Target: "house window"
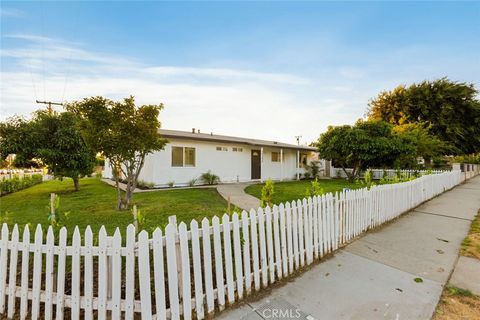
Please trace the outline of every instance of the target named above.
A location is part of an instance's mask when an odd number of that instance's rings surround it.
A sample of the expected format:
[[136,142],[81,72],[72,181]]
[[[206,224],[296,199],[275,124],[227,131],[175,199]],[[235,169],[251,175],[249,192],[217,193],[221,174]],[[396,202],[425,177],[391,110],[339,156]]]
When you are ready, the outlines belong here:
[[271,161],[274,162],[280,162],[280,153],[278,152],[272,152],[271,155]]
[[184,166],[189,167],[194,167],[195,165],[195,148],[185,147],[184,150],[184,159],[185,161]]
[[216,147],[216,150],[219,151],[228,151],[228,148],[226,147]]
[[182,167],[183,165],[183,147],[172,147],[172,167]]
[[233,147],[232,150],[234,152],[243,152],[243,148],[235,147]]
[[196,159],[195,154],[195,148],[187,147],[172,147],[172,167],[194,167]]

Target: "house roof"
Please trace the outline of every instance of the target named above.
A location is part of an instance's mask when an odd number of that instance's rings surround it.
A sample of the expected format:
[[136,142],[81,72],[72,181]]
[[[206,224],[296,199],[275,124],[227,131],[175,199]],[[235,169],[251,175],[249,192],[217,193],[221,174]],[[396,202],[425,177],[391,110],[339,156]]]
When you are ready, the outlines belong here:
[[220,135],[209,133],[201,133],[184,131],[161,129],[159,131],[162,137],[167,138],[172,138],[188,140],[196,140],[213,142],[226,143],[234,143],[248,145],[252,146],[267,147],[272,147],[290,149],[312,151],[316,151],[317,149],[313,147],[298,145],[290,144],[274,141],[263,140],[246,138]]

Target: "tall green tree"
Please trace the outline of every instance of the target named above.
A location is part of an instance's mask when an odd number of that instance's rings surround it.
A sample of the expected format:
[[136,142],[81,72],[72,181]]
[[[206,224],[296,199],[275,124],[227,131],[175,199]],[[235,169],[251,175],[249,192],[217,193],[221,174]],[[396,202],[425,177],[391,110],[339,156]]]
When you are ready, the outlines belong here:
[[37,159],[47,166],[56,178],[69,177],[73,179],[75,190],[78,191],[80,187],[79,182],[79,178],[92,173],[95,160],[95,154],[93,150],[87,146],[76,127],[76,119],[74,114],[68,112],[58,113],[54,112],[50,113],[42,110],[36,112],[31,120],[26,120],[22,118],[12,118],[0,124],[0,153],[4,159],[8,154],[16,154],[17,162],[25,163],[33,159]]
[[454,82],[446,78],[432,81],[424,81],[420,83],[415,83],[410,86],[400,86],[390,91],[381,92],[378,96],[369,102],[368,119],[380,119],[396,125],[421,122],[427,124],[430,129],[430,133],[453,147],[450,151],[451,154],[468,154],[480,151],[480,102],[478,98],[478,91],[473,84]]
[[393,127],[393,132],[401,138],[414,149],[414,153],[401,155],[397,160],[397,165],[403,168],[415,167],[417,163],[417,158],[422,157],[427,165],[432,162],[430,161],[435,158],[440,157],[451,152],[452,148],[449,144],[441,140],[430,133],[430,126],[424,123],[416,122],[418,123],[407,123]]
[[[133,96],[117,102],[101,97],[91,97],[67,105],[67,110],[75,113],[80,119],[78,128],[88,145],[103,155],[110,162],[116,183],[117,193],[117,208],[120,210],[128,208],[133,192],[136,188],[139,175],[144,165],[146,155],[155,151],[162,150],[167,141],[159,135],[160,122],[159,117],[160,112],[163,108],[163,104],[136,106]],[[121,178],[126,184],[126,190],[123,196],[120,187]]]
[[[365,170],[369,167],[389,167],[393,166],[397,158],[403,154],[413,154],[414,150],[406,141],[392,132],[393,125],[383,121],[365,121],[359,120],[354,126],[348,125],[329,127],[327,131],[321,135],[316,145],[322,158],[332,160],[335,166],[341,167],[350,181],[354,180],[359,174],[361,170]],[[346,169],[351,167],[352,171]]]

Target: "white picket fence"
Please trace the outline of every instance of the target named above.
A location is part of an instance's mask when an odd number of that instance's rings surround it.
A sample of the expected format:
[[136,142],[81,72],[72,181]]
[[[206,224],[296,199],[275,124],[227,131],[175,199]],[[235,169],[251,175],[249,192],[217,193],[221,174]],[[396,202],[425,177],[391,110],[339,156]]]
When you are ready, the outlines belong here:
[[[399,174],[405,177],[415,177],[422,176],[428,174],[437,174],[445,172],[449,172],[451,170],[409,170],[401,169],[403,170],[389,169],[369,169],[372,173],[372,179],[377,180],[382,179],[385,175],[390,179]],[[330,177],[335,178],[347,178],[346,174],[342,168],[331,167],[330,173]],[[353,169],[347,168],[347,172],[351,173]],[[364,173],[363,171],[359,176],[363,177]]]
[[130,319],[140,315],[142,319],[202,319],[286,277],[337,249],[365,231],[392,219],[427,200],[459,184],[463,178],[459,170],[445,173],[427,175],[408,182],[324,195],[267,208],[217,217],[187,224],[168,224],[164,232],[157,228],[151,236],[144,230],[137,235],[132,224],[127,228],[124,242],[118,228],[112,237],[107,236],[105,229],[101,229],[96,243],[91,229],[87,228],[82,236],[78,228],[74,230],[72,240],[67,242],[67,230],[62,228],[57,239],[50,227],[45,238],[41,226],[37,226],[31,243],[29,228],[25,227],[22,237],[16,224],[11,231],[5,223],[1,229],[0,248],[0,313],[10,317],[60,319],[68,312],[71,318]]

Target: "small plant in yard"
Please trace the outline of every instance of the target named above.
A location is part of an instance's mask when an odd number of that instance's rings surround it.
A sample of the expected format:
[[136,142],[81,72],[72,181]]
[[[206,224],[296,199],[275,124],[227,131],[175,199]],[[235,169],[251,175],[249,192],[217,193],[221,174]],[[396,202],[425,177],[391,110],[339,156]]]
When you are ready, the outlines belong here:
[[195,186],[195,185],[197,182],[197,178],[194,178],[192,179],[188,182],[189,187],[190,186],[191,187]]
[[137,187],[141,189],[150,189],[154,188],[155,184],[156,183],[151,182],[147,182],[143,180],[141,180],[137,182]]
[[137,217],[138,231],[143,229],[145,226],[146,218],[146,214],[141,210],[137,209]]
[[373,184],[374,186],[373,179],[373,172],[371,170],[367,170],[364,175],[364,183],[369,190]]
[[53,200],[53,205],[51,202],[50,206],[45,207],[49,210],[48,219],[47,217],[48,222],[53,228],[55,230],[59,230],[64,224],[68,219],[70,212],[62,212],[60,209],[60,196],[59,196],[55,194]]
[[307,188],[305,194],[306,198],[307,198],[320,195],[324,193],[324,192],[323,188],[321,188],[317,178],[315,178],[315,180],[311,182],[311,186]]
[[174,181],[170,181],[167,183],[170,188],[174,187],[175,183]]
[[210,185],[218,184],[220,181],[220,177],[214,174],[209,170],[201,175],[201,177],[200,177],[203,183]]
[[274,183],[272,179],[268,179],[262,189],[261,194],[261,201],[260,205],[263,209],[267,206],[273,207],[274,184]]

